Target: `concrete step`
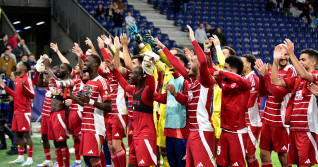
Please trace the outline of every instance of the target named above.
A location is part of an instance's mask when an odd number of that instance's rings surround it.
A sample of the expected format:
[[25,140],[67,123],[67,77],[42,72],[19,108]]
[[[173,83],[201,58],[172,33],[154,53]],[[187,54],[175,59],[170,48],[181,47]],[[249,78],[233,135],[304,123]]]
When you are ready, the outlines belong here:
[[170,40],[175,40],[178,46],[186,47],[190,49],[192,49],[193,48],[191,42],[190,42],[188,37],[188,33],[182,32],[180,26],[174,26],[174,21],[172,20],[167,20],[166,15],[162,15],[159,10],[154,9],[152,4],[148,4],[146,0],[129,0],[129,4],[134,6],[134,9],[139,10],[141,15],[147,17],[147,21],[152,22],[153,22],[154,26],[160,28],[162,34],[163,33],[168,34]]

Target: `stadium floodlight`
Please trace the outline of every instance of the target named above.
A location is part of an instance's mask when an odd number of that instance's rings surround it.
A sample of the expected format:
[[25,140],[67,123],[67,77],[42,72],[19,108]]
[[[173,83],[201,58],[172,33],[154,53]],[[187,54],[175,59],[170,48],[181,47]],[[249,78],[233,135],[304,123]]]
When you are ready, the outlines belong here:
[[36,25],[41,25],[45,23],[46,22],[43,21],[36,23]]
[[23,28],[26,30],[32,28],[30,27],[32,26],[27,26]]
[[16,21],[11,24],[18,24],[22,22],[20,21]]
[[18,33],[24,32],[21,30],[16,30],[16,32],[20,32]]

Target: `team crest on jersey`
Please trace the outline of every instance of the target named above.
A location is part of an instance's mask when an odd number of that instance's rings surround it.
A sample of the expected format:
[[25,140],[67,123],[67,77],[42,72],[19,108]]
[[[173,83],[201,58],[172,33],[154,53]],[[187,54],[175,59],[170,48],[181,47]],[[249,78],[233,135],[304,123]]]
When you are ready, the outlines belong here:
[[190,102],[193,98],[193,92],[192,91],[188,91],[188,99]]
[[236,83],[232,83],[231,86],[231,88],[234,88],[236,85]]
[[83,89],[86,95],[90,97],[93,93],[94,89],[92,86],[86,85],[83,87]]

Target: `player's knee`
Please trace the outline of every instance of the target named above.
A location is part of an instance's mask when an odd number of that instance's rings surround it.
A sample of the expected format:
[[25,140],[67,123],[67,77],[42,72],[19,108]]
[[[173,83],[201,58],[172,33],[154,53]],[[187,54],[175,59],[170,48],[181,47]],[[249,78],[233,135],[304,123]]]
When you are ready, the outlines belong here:
[[270,157],[271,159],[270,155],[270,152],[265,150],[263,150],[261,149],[260,153],[260,157],[262,162],[267,162],[271,160]]
[[57,142],[60,143],[58,145],[62,148],[67,146],[67,145],[66,141]]
[[101,162],[99,158],[99,157],[90,157],[90,159],[89,160],[92,167],[103,167],[101,166]]
[[159,150],[160,154],[164,157],[167,156],[167,152],[166,148],[160,147],[159,146]]
[[287,164],[287,153],[278,153],[278,157],[280,162],[282,163],[280,164]]
[[46,134],[42,134],[41,138],[43,142],[48,142],[48,136]]
[[17,132],[17,137],[19,138],[23,138],[24,137],[24,133],[22,132]]

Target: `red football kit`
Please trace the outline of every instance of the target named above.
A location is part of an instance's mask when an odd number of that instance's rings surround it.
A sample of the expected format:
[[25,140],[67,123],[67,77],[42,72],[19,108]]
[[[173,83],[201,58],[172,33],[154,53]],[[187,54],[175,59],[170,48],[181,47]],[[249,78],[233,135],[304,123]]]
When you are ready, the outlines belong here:
[[[105,111],[99,109],[89,104],[84,103],[83,110],[81,130],[81,135],[80,154],[84,156],[95,156],[99,157],[101,152],[101,147],[106,133],[105,122]],[[109,87],[107,82],[102,76],[98,76],[92,80],[87,81],[83,88],[84,94],[93,100],[97,102],[102,103],[110,99]]]
[[[287,104],[290,97],[290,94],[285,88],[272,85],[270,77],[271,73],[271,69],[268,74],[260,78],[260,96],[262,97],[267,96],[266,104],[264,112],[262,119],[263,123],[261,131],[260,139],[260,143],[259,148],[265,150],[270,151],[274,150],[276,152],[288,152],[288,138],[289,130],[287,125],[284,125],[285,115]],[[286,78],[297,75],[296,71],[292,65],[288,65],[283,69],[278,70],[279,74],[279,78]]]
[[248,135],[247,132],[247,128],[245,120],[245,115],[248,111],[248,103],[251,87],[251,83],[246,79],[234,73],[226,71],[220,70],[219,72],[220,76],[218,76],[217,81],[218,84],[222,90],[221,113],[221,124],[222,132],[219,140],[217,152],[217,164],[223,166],[246,166],[245,162],[246,144]]
[[[311,83],[302,79],[298,76],[294,76],[296,77],[284,78],[286,85],[287,90],[292,93],[290,100],[287,107],[286,114],[286,118],[285,122],[290,125],[289,148],[288,155],[288,160],[289,164],[296,164],[299,166],[313,166],[318,163],[318,154],[317,150],[318,134],[318,116],[317,97],[310,92],[306,87]],[[313,71],[312,74],[314,78],[314,84],[318,84],[318,71]]]
[[193,41],[192,44],[197,54],[198,61],[200,62],[200,76],[198,79],[190,78],[188,75],[187,69],[180,63],[179,59],[172,54],[167,48],[164,48],[163,51],[169,60],[171,64],[189,83],[189,87],[188,96],[181,94],[183,93],[178,92],[176,98],[177,101],[182,104],[187,104],[187,114],[189,117],[190,128],[190,132],[187,143],[186,158],[186,167],[197,166],[216,166],[214,158],[215,143],[214,130],[212,126],[211,119],[211,112],[210,112],[212,100],[213,88],[215,82],[209,72],[208,67],[207,61],[204,53],[198,44],[197,41]]
[[245,115],[245,118],[246,124],[248,128],[248,136],[246,148],[246,154],[249,155],[255,155],[255,153],[262,125],[260,114],[259,105],[258,105],[260,101],[259,94],[259,79],[255,73],[254,71],[251,71],[245,78],[249,80],[251,84],[250,97],[249,95],[248,106],[248,111]]
[[[35,96],[34,90],[31,78],[27,75],[26,74],[24,75],[16,78],[15,85],[15,91],[12,91],[7,85],[4,89],[7,93],[14,97],[14,113],[12,123],[12,129],[13,131],[24,132],[30,131],[30,127],[31,109],[31,101]],[[21,84],[21,79],[22,80],[24,84],[23,88]]]
[[133,123],[134,129],[133,136],[133,140],[129,149],[134,151],[136,156],[129,156],[129,164],[133,165],[144,166],[157,165],[157,156],[156,135],[156,131],[153,118],[153,108],[155,85],[155,81],[153,76],[147,75],[146,83],[146,87],[141,90],[137,91],[135,86],[129,85],[116,68],[113,73],[123,89],[130,94],[133,95],[133,104],[132,102],[133,110],[133,115],[134,119]]

